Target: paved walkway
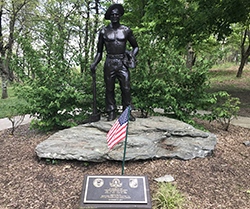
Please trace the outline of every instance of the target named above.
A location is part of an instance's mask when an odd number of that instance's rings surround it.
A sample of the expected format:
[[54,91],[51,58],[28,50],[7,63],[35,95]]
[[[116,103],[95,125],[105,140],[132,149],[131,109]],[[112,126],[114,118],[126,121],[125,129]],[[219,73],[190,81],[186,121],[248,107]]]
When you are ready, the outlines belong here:
[[[10,120],[7,118],[2,118],[4,119],[0,119],[0,131],[3,131],[1,130],[12,128],[12,124]],[[24,124],[30,123],[33,118],[30,117],[30,115],[25,115],[25,117],[21,125],[25,125]],[[18,118],[17,119],[18,121]]]
[[[231,122],[231,124],[245,128],[246,128],[250,129],[250,117],[246,117],[238,116],[237,119],[233,119]],[[207,114],[210,112],[206,111],[200,110],[202,111],[197,111],[201,114],[202,114],[208,113]]]
[[238,116],[236,120],[235,118],[231,123],[231,124],[242,127],[250,129],[250,118],[248,117],[246,117]]
[[[244,127],[245,128],[249,128],[250,130],[250,119],[249,117],[245,117],[239,116],[237,117],[239,118],[232,120],[231,124],[238,126]],[[12,128],[12,124],[10,120],[7,118],[2,118],[4,119],[0,119],[0,131],[4,130],[5,129]],[[28,115],[26,115],[22,123],[22,125],[25,124],[30,123],[33,118]]]

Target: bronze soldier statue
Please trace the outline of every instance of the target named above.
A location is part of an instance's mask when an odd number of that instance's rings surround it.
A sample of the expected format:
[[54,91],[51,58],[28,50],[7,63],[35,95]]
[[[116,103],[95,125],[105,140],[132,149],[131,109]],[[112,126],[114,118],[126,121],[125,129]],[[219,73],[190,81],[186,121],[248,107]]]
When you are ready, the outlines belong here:
[[[122,105],[124,111],[131,103],[131,96],[130,77],[130,73],[128,67],[133,68],[135,67],[135,57],[138,53],[139,49],[138,45],[132,31],[129,27],[120,24],[120,18],[124,13],[124,7],[120,4],[112,4],[108,9],[105,14],[105,20],[111,20],[110,24],[100,30],[99,35],[97,47],[97,53],[93,62],[90,67],[92,72],[95,73],[96,67],[101,60],[102,59],[103,47],[105,44],[107,55],[104,67],[104,79],[106,87],[105,99],[106,109],[108,113],[108,121],[113,121],[116,117],[116,109],[115,92],[114,94],[115,86],[115,79],[117,78],[120,84],[122,95]],[[128,53],[126,50],[126,46],[127,40],[133,48],[132,52]],[[135,121],[134,115],[130,114],[130,120]]]

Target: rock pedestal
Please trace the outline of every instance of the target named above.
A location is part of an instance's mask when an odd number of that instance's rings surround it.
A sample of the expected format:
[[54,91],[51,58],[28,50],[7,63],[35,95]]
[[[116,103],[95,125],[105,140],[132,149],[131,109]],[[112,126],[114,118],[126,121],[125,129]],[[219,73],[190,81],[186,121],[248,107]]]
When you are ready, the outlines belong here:
[[[217,142],[217,138],[216,135],[199,130],[188,124],[177,120],[165,117],[151,117],[149,118],[137,118],[135,122],[130,122],[128,132],[126,154],[126,160],[141,160],[157,158],[177,158],[185,160],[196,158],[196,157],[203,158],[211,154],[214,149]],[[81,125],[71,128],[59,131],[41,143],[37,145],[36,152],[39,158],[61,159],[100,162],[108,160],[113,160],[122,161],[123,159],[124,143],[125,139],[114,146],[110,152],[107,143],[107,133],[115,122],[109,122],[104,119],[97,122]]]

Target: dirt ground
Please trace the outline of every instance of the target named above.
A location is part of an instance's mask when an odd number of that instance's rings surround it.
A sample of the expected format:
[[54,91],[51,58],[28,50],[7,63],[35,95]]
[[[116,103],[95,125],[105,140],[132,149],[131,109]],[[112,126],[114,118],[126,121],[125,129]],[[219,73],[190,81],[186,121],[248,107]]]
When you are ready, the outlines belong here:
[[[186,198],[185,208],[192,209],[208,209],[212,208],[235,209],[250,209],[250,148],[243,144],[244,141],[250,141],[250,130],[243,128],[231,125],[229,131],[225,131],[215,122],[209,123],[205,121],[197,120],[197,123],[204,125],[207,130],[217,135],[218,142],[212,155],[203,159],[197,158],[192,160],[186,161],[175,159],[167,159],[127,162],[126,161],[124,175],[148,175],[150,188],[151,198],[157,190],[157,183],[152,179],[167,175],[172,175],[175,179],[174,183]],[[0,208],[36,208],[40,209],[49,208],[78,208],[84,175],[121,175],[122,163],[113,161],[102,163],[93,163],[74,161],[59,161],[52,163],[45,160],[39,160],[36,155],[35,148],[38,144],[48,138],[54,132],[48,133],[41,133],[29,130],[29,124],[19,127],[16,131],[16,135],[9,136],[10,130],[0,131]],[[240,114],[244,116],[250,116],[250,102],[249,91],[245,91],[244,95],[236,92],[237,96],[244,98],[246,104],[241,109]]]

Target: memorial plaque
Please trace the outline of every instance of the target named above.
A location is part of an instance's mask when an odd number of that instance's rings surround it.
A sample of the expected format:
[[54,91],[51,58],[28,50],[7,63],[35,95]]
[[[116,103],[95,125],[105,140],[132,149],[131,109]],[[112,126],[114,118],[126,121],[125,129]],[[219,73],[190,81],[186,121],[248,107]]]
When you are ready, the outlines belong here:
[[96,175],[87,175],[84,177],[83,188],[81,196],[80,208],[99,208],[103,209],[110,208],[117,208],[121,209],[135,208],[147,209],[152,208],[151,203],[148,181],[147,176],[118,176]]

